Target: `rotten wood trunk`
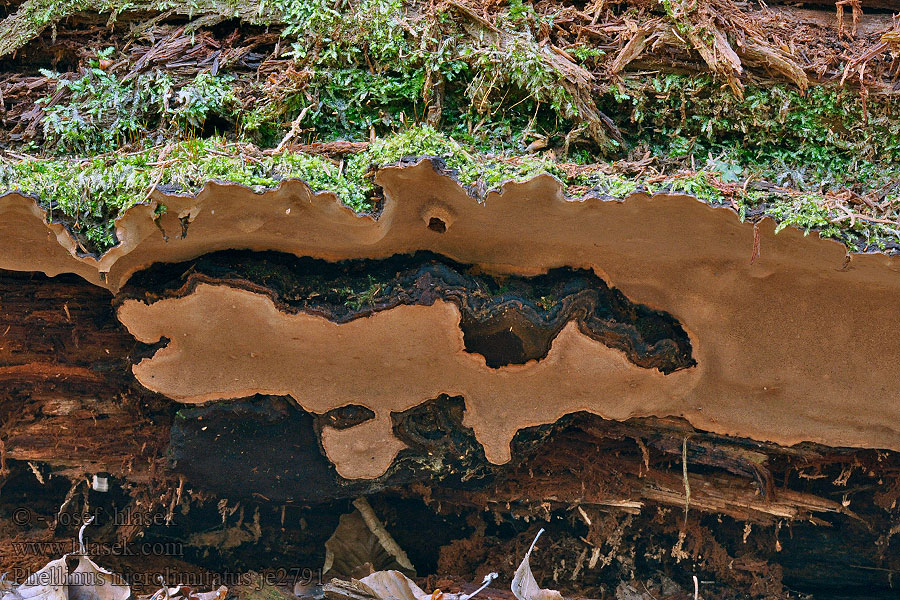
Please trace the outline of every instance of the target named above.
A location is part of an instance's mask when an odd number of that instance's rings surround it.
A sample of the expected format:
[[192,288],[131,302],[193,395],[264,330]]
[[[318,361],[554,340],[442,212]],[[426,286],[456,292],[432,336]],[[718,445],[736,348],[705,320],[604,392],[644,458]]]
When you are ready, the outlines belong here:
[[[792,448],[705,433],[679,420],[635,419],[619,424],[580,412],[551,425],[522,429],[513,440],[511,463],[493,466],[463,418],[465,399],[442,396],[410,410],[391,414],[393,432],[407,445],[384,476],[363,481],[342,479],[322,452],[317,436],[324,426],[349,428],[371,417],[364,407],[351,405],[319,415],[305,412],[289,398],[262,396],[182,410],[164,398],[143,389],[128,372],[131,364],[154,351],[134,340],[114,316],[115,297],[74,277],[4,272],[0,278],[0,375],[3,379],[3,504],[7,517],[0,552],[19,575],[43,560],[48,546],[21,546],[24,541],[64,540],[74,531],[69,513],[106,508],[97,537],[111,551],[107,561],[133,577],[149,564],[173,566],[173,573],[214,573],[240,563],[249,568],[319,566],[323,543],[354,496],[367,494],[421,574],[437,573],[471,579],[514,562],[539,522],[550,529],[552,543],[534,569],[547,580],[555,573],[559,588],[598,595],[632,572],[665,572],[683,583],[694,570],[717,582],[708,593],[739,589],[761,596],[795,589],[872,597],[880,589],[890,595],[891,575],[900,565],[892,546],[893,516],[900,490],[900,456],[891,452],[830,448],[808,444]],[[230,253],[150,273],[124,293],[164,295],[177,274],[190,270],[195,278],[227,268],[227,279],[260,286],[240,273],[260,273],[260,259],[252,254]],[[141,556],[139,538],[178,545],[178,556]],[[104,494],[90,490],[84,478],[108,472],[114,490]],[[335,274],[324,293],[365,273],[384,273],[356,268]],[[383,282],[408,294],[421,279],[400,277]],[[322,272],[294,283],[292,291],[323,284]],[[330,308],[348,313],[385,307],[334,305]],[[28,522],[12,522],[21,506],[31,507]],[[238,510],[220,515],[222,503]],[[461,298],[470,281],[455,288]],[[259,548],[280,548],[261,557]]]

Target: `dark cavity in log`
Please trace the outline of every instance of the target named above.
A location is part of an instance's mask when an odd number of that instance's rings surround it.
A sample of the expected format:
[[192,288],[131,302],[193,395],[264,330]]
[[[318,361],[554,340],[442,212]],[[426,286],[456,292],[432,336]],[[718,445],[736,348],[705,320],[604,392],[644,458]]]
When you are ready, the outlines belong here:
[[[231,498],[259,497],[276,502],[322,502],[376,492],[390,486],[429,481],[453,488],[488,480],[497,468],[489,464],[471,429],[463,425],[464,399],[442,395],[409,410],[391,414],[393,432],[410,447],[401,451],[385,475],[371,480],[347,480],[338,475],[319,447],[320,431],[323,426],[333,426],[333,410],[320,416],[306,412],[288,397],[262,396],[179,410],[173,423],[167,452],[172,468],[211,493]],[[544,438],[534,432],[547,430],[548,426],[517,434],[518,448],[530,448]],[[278,440],[278,452],[272,452],[272,440]]]
[[496,277],[480,273],[476,269],[430,253],[397,256],[383,260],[353,260],[336,263],[269,252],[228,251],[211,254],[186,263],[156,266],[134,277],[123,295],[148,301],[189,293],[199,282],[231,285],[270,295],[283,311],[315,314],[342,323],[401,305],[432,305],[437,299],[453,303],[459,308],[466,351],[481,354],[491,368],[545,358],[554,339],[569,321],[575,320],[582,333],[610,347],[620,350],[636,365],[668,374],[694,365],[689,337],[674,316],[632,302],[589,270],[561,268],[536,277]]

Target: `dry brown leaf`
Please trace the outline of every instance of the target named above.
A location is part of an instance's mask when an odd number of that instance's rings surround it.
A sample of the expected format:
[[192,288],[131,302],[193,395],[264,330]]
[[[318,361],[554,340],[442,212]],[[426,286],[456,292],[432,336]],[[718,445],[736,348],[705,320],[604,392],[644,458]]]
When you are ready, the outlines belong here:
[[385,529],[365,499],[360,498],[354,501],[355,512],[340,516],[339,524],[333,535],[326,543],[326,556],[323,568],[326,578],[335,576],[352,577],[358,579],[377,571],[397,570],[415,576],[415,569],[404,552]]
[[432,594],[426,593],[414,582],[401,572],[394,570],[374,572],[359,581],[374,596],[382,600],[431,600]]

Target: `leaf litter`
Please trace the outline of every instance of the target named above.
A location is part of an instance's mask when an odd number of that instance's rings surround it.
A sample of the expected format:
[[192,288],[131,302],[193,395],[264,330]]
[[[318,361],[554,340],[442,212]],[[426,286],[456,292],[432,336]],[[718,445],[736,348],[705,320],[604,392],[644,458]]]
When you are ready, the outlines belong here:
[[[5,585],[5,576],[2,583],[0,600],[128,600],[133,597],[131,588],[122,577],[96,564],[90,557],[84,542],[84,530],[93,522],[94,516],[84,522],[78,533],[78,552],[68,553],[47,563],[44,567],[30,575],[22,584],[17,586]],[[150,596],[148,600],[225,600],[229,589],[224,585],[210,592],[197,592],[187,585],[180,585],[170,588],[165,586]],[[73,559],[78,561],[70,570],[70,563]]]

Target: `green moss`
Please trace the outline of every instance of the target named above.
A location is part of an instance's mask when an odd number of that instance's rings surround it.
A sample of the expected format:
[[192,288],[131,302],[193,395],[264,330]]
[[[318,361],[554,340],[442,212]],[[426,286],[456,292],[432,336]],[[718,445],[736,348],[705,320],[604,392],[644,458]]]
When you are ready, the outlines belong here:
[[174,128],[176,134],[191,133],[202,128],[210,115],[231,118],[237,101],[231,84],[234,79],[228,75],[214,76],[206,72],[198,73],[193,79],[176,84],[168,75],[159,71],[143,74],[128,81],[120,80],[114,75],[100,68],[99,58],[110,58],[114,48],[108,48],[92,61],[82,76],[76,79],[62,79],[55,73],[44,71],[45,76],[58,79],[58,90],[67,90],[69,94],[63,103],[49,105],[50,96],[38,101],[46,105],[41,122],[47,142],[59,152],[89,154],[113,151],[123,143],[143,136],[148,129]]
[[90,244],[103,248],[113,245],[114,239],[112,221],[121,211],[140,199],[150,185],[150,169],[131,161],[118,161],[113,165],[108,165],[102,158],[82,163],[72,161],[32,160],[0,163],[0,187],[36,195],[42,199],[49,210],[50,218],[64,218],[72,223],[74,230],[82,235]]
[[768,207],[768,213],[780,221],[775,232],[780,231],[789,226],[805,230],[807,234],[813,229],[818,230],[823,237],[838,237],[841,229],[830,221],[836,217],[825,207],[823,197],[813,194],[804,194],[791,198],[781,198],[777,200]]
[[[367,139],[372,131],[382,135],[425,121],[429,108],[440,102],[445,129],[457,137],[494,147],[499,143],[513,146],[518,136],[539,126],[558,128],[579,114],[563,84],[566,76],[549,66],[524,19],[506,19],[505,24],[518,28],[514,44],[502,47],[492,36],[473,35],[462,26],[462,20],[452,7],[438,7],[433,13],[399,0],[361,0],[337,6],[324,0],[275,0],[272,6],[286,24],[283,34],[290,45],[295,69],[305,75],[302,84],[285,92],[283,85],[258,84],[257,91],[267,98],[245,112],[244,132],[257,135],[256,142],[271,140],[269,123],[276,123],[282,128],[303,113],[302,125],[313,130],[316,139]],[[584,47],[586,59],[598,54]]]
[[699,171],[688,175],[681,175],[677,176],[671,181],[670,188],[672,192],[678,192],[693,196],[710,204],[716,205],[724,202],[724,197],[720,189],[713,184],[710,173],[703,171]]
[[544,172],[559,174],[551,162],[529,157],[508,160],[501,156],[481,153],[470,147],[465,147],[454,139],[426,125],[407,129],[392,136],[376,140],[366,152],[351,158],[347,171],[357,178],[371,167],[395,163],[406,157],[429,156],[442,158],[447,168],[454,170],[459,181],[465,185],[481,184],[488,189],[495,187],[508,180],[524,180]]
[[628,115],[630,121],[618,123],[633,144],[645,144],[658,156],[695,157],[703,163],[711,156],[740,165],[741,169],[778,184],[810,191],[837,189],[845,186],[872,189],[900,176],[900,122],[889,99],[870,98],[865,106],[858,93],[846,89],[811,87],[804,96],[795,88],[779,85],[764,87],[745,86],[743,101],[711,78],[670,75],[647,80],[626,82],[621,88],[612,90],[600,103],[611,115]]
[[832,238],[842,242],[852,251],[864,251],[885,250],[889,244],[896,246],[900,241],[900,226],[869,220],[864,214],[852,219],[846,212],[837,208],[835,202],[829,200],[821,194],[815,193],[788,194],[782,193],[749,192],[736,195],[734,199],[738,206],[739,213],[742,219],[752,210],[767,215],[777,221],[776,234],[789,226],[803,230],[807,235],[812,231],[818,232],[821,237]]
[[724,203],[724,196],[713,180],[714,174],[706,171],[701,171],[680,174],[659,182],[651,182],[644,178],[630,178],[597,170],[580,175],[570,182],[572,185],[584,186],[603,195],[621,199],[640,189],[646,190],[650,194],[660,192],[681,193],[693,196],[710,204],[716,205]]
[[374,306],[376,297],[382,292],[383,285],[377,281],[375,277],[368,275],[368,286],[364,289],[358,292],[355,291],[351,288],[342,288],[338,291],[345,297],[344,304],[349,307],[357,311],[366,306]]
[[577,185],[585,186],[601,194],[615,198],[623,198],[634,192],[638,189],[639,181],[616,175],[607,174],[599,170],[580,175],[576,178],[574,183]]
[[598,59],[605,56],[606,52],[602,49],[587,45],[579,45],[572,49],[570,53],[577,60],[582,63],[594,63]]
[[21,8],[23,20],[36,28],[41,28],[51,24],[73,13],[93,8],[99,11],[112,9],[113,2],[109,1],[105,2],[101,1],[97,2],[89,0],[39,0],[23,3]]
[[125,210],[147,197],[152,185],[157,182],[166,188],[188,193],[196,192],[211,180],[240,183],[260,192],[277,186],[281,181],[291,178],[301,179],[315,190],[333,191],[349,206],[360,213],[373,209],[372,167],[395,163],[408,156],[431,156],[443,158],[448,167],[457,171],[462,183],[488,189],[506,180],[529,178],[548,169],[548,165],[533,159],[509,161],[468,151],[450,138],[424,125],[372,143],[368,151],[349,157],[343,170],[330,160],[314,155],[287,152],[265,156],[252,146],[230,143],[221,138],[198,139],[126,155],[79,160],[57,159],[0,160],[0,189],[20,191],[38,196],[49,210],[51,218],[61,218],[69,222],[86,244],[101,252],[115,244],[113,220]]
[[[42,126],[52,145],[62,151],[86,154],[105,152],[173,124],[180,125],[164,133],[165,140],[189,137],[214,113],[257,144],[275,145],[287,127],[305,108],[303,124],[318,139],[368,139],[371,130],[382,135],[424,120],[429,107],[441,99],[446,130],[491,147],[520,143],[527,131],[563,127],[579,114],[563,84],[566,76],[547,65],[528,25],[536,17],[527,5],[512,5],[506,25],[518,29],[513,47],[499,47],[494,39],[465,32],[457,13],[447,6],[422,15],[419,7],[400,0],[362,0],[337,4],[324,0],[269,0],[250,10],[231,1],[199,0],[189,3],[155,0],[134,4],[108,0],[97,5],[80,0],[29,0],[23,7],[44,25],[79,11],[109,13],[112,21],[120,10],[173,10],[181,15],[236,14],[250,23],[278,23],[294,70],[304,75],[291,85],[241,82],[243,107],[237,112],[235,93],[228,79],[201,73],[194,82],[174,81],[167,75],[152,71],[124,82],[98,68],[96,59],[80,78],[59,83],[72,91],[62,104],[47,109]],[[577,51],[584,60],[595,59],[602,54],[585,46]]]
[[[132,154],[80,160],[63,159],[0,160],[0,189],[21,191],[39,196],[53,218],[68,222],[87,248],[101,252],[115,244],[113,220],[133,204],[146,199],[153,185],[159,183],[164,189],[189,193],[198,191],[210,180],[240,183],[260,192],[276,187],[287,178],[303,179],[312,189],[334,191],[343,202],[360,213],[373,209],[373,185],[371,177],[377,167],[396,163],[408,157],[440,157],[446,167],[453,170],[461,183],[483,193],[505,181],[529,179],[541,173],[551,173],[567,185],[591,189],[619,199],[639,189],[683,192],[715,205],[726,202],[721,189],[722,172],[703,171],[682,173],[660,182],[603,173],[599,164],[595,170],[580,169],[580,175],[569,179],[559,165],[532,157],[514,157],[481,153],[428,126],[420,126],[374,142],[367,151],[347,158],[342,167],[320,156],[289,152],[267,156],[251,145],[229,143],[221,138],[187,141]],[[742,219],[749,210],[762,211],[778,220],[780,230],[787,226],[820,231],[823,236],[838,238],[854,248],[884,247],[888,241],[900,242],[900,233],[894,227],[861,219],[848,219],[820,194],[746,192],[733,185]]]

